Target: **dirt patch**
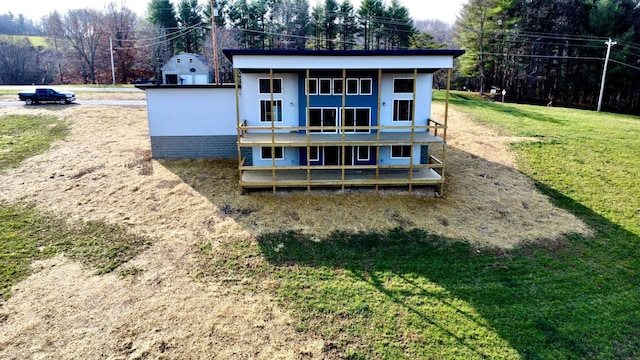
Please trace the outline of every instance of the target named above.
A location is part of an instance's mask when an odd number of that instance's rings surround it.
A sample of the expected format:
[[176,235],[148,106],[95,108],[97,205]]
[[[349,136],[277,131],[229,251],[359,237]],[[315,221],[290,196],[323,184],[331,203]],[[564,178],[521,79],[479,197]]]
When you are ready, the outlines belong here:
[[[266,291],[248,290],[249,279],[229,283],[221,279],[199,280],[199,244],[211,244],[214,257],[220,244],[241,240],[250,240],[260,233],[291,229],[320,237],[332,231],[367,231],[417,227],[439,235],[508,249],[521,241],[553,241],[568,233],[590,233],[586,226],[571,215],[552,206],[513,165],[515,160],[505,145],[509,140],[470,122],[465,116],[451,111],[446,192],[443,198],[435,198],[430,187],[411,193],[396,188],[377,193],[367,190],[284,191],[275,196],[267,191],[240,196],[237,190],[237,167],[232,160],[155,161],[151,159],[145,108],[81,107],[0,109],[0,113],[52,113],[72,125],[69,138],[56,143],[48,153],[25,160],[20,168],[0,174],[0,202],[34,202],[38,207],[80,220],[95,220],[127,225],[132,232],[152,238],[151,247],[114,274],[95,277],[90,270],[61,258],[35,264],[41,270],[13,288],[13,296],[0,310],[0,358],[111,358],[115,359],[154,358],[328,358],[324,342],[316,335],[296,332]],[[443,107],[434,104],[434,118],[439,118]]]

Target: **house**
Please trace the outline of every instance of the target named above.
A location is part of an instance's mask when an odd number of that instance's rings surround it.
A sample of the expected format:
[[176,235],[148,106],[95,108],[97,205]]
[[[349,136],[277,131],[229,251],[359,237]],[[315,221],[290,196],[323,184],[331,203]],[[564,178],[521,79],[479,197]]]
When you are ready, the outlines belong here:
[[462,50],[328,51],[286,50],[224,50],[224,55],[233,62],[235,85],[187,85],[139,86],[147,91],[149,123],[153,156],[174,158],[217,157],[237,158],[240,190],[251,188],[300,188],[367,186],[406,186],[410,191],[414,186],[427,185],[439,186],[440,193],[445,180],[447,110],[443,119],[431,119],[433,73],[440,69],[452,69],[454,59],[463,54]]
[[175,55],[165,63],[161,69],[162,73],[162,84],[170,84],[187,85],[212,83],[213,78],[210,66],[205,58],[200,55],[189,53],[182,53],[184,54]]

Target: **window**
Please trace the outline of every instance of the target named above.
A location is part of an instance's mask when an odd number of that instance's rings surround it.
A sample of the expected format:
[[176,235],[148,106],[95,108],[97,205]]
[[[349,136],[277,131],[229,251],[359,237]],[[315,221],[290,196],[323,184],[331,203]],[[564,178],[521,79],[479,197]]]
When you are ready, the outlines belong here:
[[410,158],[411,154],[411,146],[405,145],[401,146],[391,146],[391,158]]
[[176,61],[176,63],[180,64],[181,63],[181,59],[179,58],[177,58]]
[[331,79],[320,79],[319,82],[319,91],[320,95],[331,95]]
[[277,160],[282,160],[284,159],[283,152],[283,147],[261,147],[261,159],[264,160],[268,160],[272,159],[272,149],[274,150],[273,153],[273,157]]
[[370,126],[370,108],[346,108],[344,114],[344,124],[346,132],[360,132],[369,133],[371,129],[356,129],[356,127]]
[[271,100],[260,100],[260,122],[271,122],[272,120],[276,122],[282,122],[282,100],[273,100],[273,110],[272,108],[272,104]]
[[317,79],[313,79],[309,78],[307,84],[307,94],[314,95],[318,93],[318,88]]
[[189,60],[189,63],[193,63],[193,59],[191,57]]
[[[309,126],[316,127],[337,127],[337,108],[310,108],[309,111]],[[337,129],[313,129],[309,132],[326,132],[333,133],[337,132]]]
[[309,149],[309,153],[310,161],[319,161],[320,159],[320,152],[319,147],[310,147]]
[[342,94],[343,80],[340,78],[336,78],[338,79],[333,79],[333,94],[340,95]]
[[347,79],[347,95],[357,95],[358,93],[358,85],[359,79],[355,79],[351,78],[352,79]]
[[414,87],[414,80],[412,79],[394,79],[394,93],[413,93]]
[[370,159],[370,147],[366,146],[358,146],[357,149],[357,160],[360,161],[369,161]]
[[[271,88],[270,83],[270,79],[268,78],[263,78],[259,79],[259,92],[262,93],[267,93],[267,94],[271,93],[270,88]],[[282,79],[280,78],[274,78],[273,81],[273,93],[282,93]]]
[[363,95],[371,95],[372,93],[372,80],[370,79],[365,79],[367,78],[363,79],[360,79],[360,94]]
[[395,99],[393,105],[393,121],[411,121],[412,117],[413,109],[413,100],[401,100]]

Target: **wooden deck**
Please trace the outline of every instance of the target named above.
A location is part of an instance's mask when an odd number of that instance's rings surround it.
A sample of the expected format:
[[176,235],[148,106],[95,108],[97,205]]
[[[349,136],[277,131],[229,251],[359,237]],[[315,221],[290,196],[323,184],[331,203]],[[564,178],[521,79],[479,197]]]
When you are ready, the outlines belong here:
[[388,186],[429,185],[441,184],[444,180],[441,175],[431,168],[421,168],[412,170],[411,178],[408,169],[380,169],[376,178],[376,170],[369,169],[359,170],[344,170],[344,179],[341,170],[313,170],[308,173],[306,169],[299,169],[275,170],[275,184],[272,170],[250,170],[242,172],[241,186],[247,188],[261,188],[274,186],[278,187],[335,186],[373,186],[377,185]]
[[[314,133],[310,134],[308,139],[306,134],[287,132],[289,133],[273,133],[273,144],[280,146],[304,146],[308,143],[316,145],[328,145],[339,146],[345,144],[350,146],[357,145],[400,145],[421,144],[445,144],[444,139],[427,132],[414,132],[413,137],[413,143],[411,132],[381,132],[378,141],[378,134],[354,133],[344,134],[344,143],[342,134],[330,133]],[[270,131],[263,133],[247,133],[239,138],[239,146],[255,146],[268,144],[272,144],[272,135]]]

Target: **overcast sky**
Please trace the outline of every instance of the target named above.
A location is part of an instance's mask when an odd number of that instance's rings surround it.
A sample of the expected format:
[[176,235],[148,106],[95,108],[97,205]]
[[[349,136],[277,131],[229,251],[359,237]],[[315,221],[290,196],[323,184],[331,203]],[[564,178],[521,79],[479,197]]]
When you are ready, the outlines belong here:
[[[86,8],[90,7],[92,8],[103,9],[105,4],[111,2],[118,4],[122,3],[141,16],[145,15],[149,0],[57,0],[0,0],[0,15],[11,11],[14,15],[21,14],[30,19],[38,20],[47,14],[55,10],[63,13],[70,9]],[[429,19],[438,19],[452,24],[462,5],[469,0],[400,0],[401,3],[409,9],[412,17],[416,20]],[[356,8],[359,7],[361,0],[352,0]],[[311,6],[324,0],[309,0]],[[203,5],[208,0],[199,0]],[[176,4],[179,0],[172,0]],[[391,0],[387,0],[387,5]]]

